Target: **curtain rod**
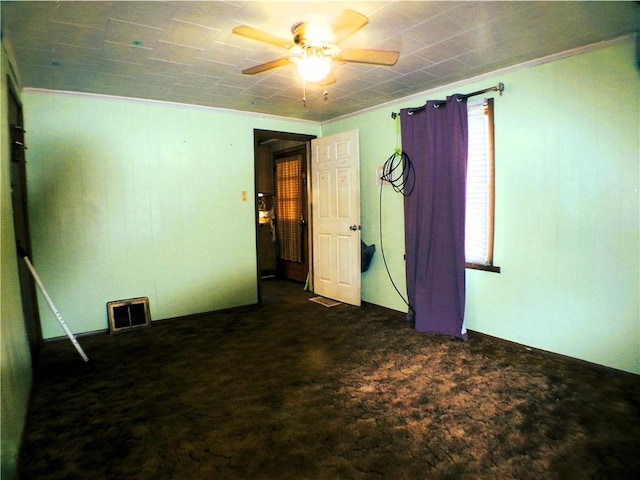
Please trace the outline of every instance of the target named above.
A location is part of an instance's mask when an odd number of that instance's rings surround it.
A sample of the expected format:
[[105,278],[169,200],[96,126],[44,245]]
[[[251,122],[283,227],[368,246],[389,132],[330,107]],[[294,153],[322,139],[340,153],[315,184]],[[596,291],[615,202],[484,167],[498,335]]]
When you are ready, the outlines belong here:
[[[480,95],[487,92],[494,91],[498,91],[501,96],[504,89],[504,84],[501,82],[496,85],[488,88],[463,95],[460,95],[459,98],[464,99],[475,96]],[[408,114],[410,115],[423,110],[427,107],[425,106],[416,107],[408,109]],[[437,107],[445,104],[447,102],[444,100],[438,101],[433,104]],[[396,112],[392,112],[391,117],[394,119],[400,114]]]

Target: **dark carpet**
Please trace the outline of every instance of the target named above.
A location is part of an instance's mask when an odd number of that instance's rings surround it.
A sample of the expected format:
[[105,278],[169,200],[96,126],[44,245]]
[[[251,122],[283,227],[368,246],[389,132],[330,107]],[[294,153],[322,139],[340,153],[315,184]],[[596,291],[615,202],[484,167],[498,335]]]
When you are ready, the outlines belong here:
[[20,479],[29,479],[154,479],[607,479],[640,478],[640,377],[534,350],[471,332],[469,342],[415,332],[402,313],[367,304],[359,308],[344,305],[328,308],[307,300],[313,295],[299,285],[273,281],[265,286],[264,305],[153,323],[151,327],[114,334],[87,336],[79,339],[91,361],[85,365],[69,341],[46,342],[36,372],[20,461]]

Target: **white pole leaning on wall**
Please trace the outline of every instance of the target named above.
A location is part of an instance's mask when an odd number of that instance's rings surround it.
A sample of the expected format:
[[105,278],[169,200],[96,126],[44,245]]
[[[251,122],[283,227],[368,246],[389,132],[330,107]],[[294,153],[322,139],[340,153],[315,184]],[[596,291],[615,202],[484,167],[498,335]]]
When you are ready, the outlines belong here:
[[85,362],[89,361],[88,357],[74,335],[69,328],[50,297],[28,257],[26,253],[22,247],[18,246],[19,253],[23,258],[29,269],[34,279],[46,300],[52,312],[55,316],[76,349]]

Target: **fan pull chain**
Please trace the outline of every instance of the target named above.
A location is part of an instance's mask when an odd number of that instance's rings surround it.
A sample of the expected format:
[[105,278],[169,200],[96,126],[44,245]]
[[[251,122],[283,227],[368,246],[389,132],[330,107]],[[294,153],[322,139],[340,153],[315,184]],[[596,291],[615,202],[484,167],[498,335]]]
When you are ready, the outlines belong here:
[[[303,105],[306,109],[307,106],[306,91],[306,82],[303,77],[303,95],[302,99]],[[324,83],[323,100],[327,102],[328,98],[329,93],[327,88],[326,77],[324,79]]]
[[304,78],[303,79],[303,95],[302,102],[303,100],[303,105],[306,109],[306,82]]

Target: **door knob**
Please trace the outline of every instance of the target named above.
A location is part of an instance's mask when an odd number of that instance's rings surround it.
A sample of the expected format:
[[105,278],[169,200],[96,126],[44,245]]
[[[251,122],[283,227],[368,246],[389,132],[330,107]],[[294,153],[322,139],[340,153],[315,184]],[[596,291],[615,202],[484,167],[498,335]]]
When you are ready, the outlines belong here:
[[348,228],[352,231],[357,231],[359,228],[360,227],[356,225],[352,225]]

